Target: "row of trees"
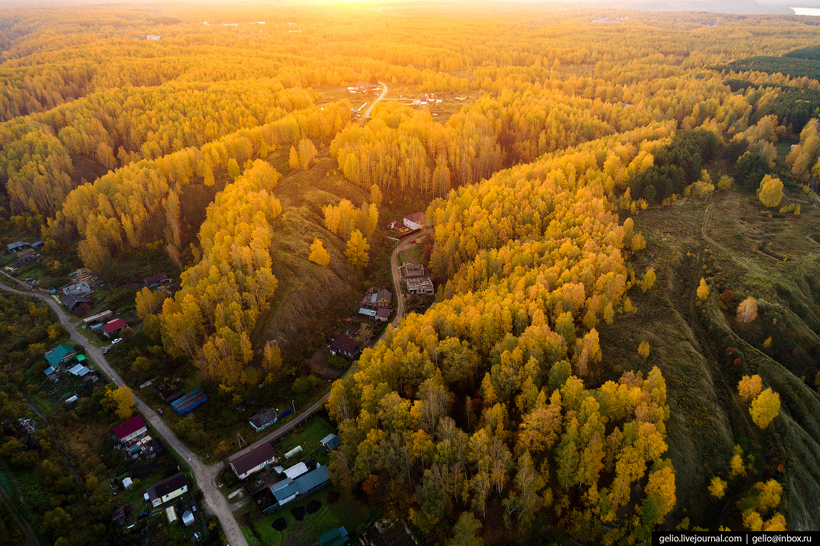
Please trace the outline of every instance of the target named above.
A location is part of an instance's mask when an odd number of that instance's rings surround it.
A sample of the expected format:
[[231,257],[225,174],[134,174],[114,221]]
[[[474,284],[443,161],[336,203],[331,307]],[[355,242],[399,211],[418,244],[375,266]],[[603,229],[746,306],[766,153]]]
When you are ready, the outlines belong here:
[[282,212],[281,203],[272,193],[280,176],[267,162],[258,159],[245,172],[218,194],[208,210],[199,235],[202,252],[201,261],[182,272],[181,290],[164,302],[160,318],[164,346],[171,355],[185,355],[196,364],[203,376],[229,390],[248,379],[252,383],[258,382],[258,372],[247,374],[245,367],[253,358],[250,335],[260,314],[266,310],[278,283],[271,270],[272,262],[270,248],[273,235],[272,223]]
[[71,156],[82,155],[96,161],[109,170],[143,159],[152,160],[191,147],[198,147],[244,128],[251,128],[283,118],[290,111],[308,108],[313,103],[311,94],[303,89],[285,90],[276,79],[204,84],[197,83],[172,83],[150,88],[126,88],[94,94],[44,113],[15,119],[0,125],[0,173],[8,177],[8,191],[14,209],[54,214],[76,182],[71,179],[73,168]]
[[68,195],[62,208],[49,222],[48,239],[65,243],[80,235],[79,251],[85,264],[95,270],[101,270],[110,255],[123,248],[138,248],[150,234],[149,223],[165,217],[168,221],[169,245],[178,245],[175,206],[167,203],[170,196],[190,184],[214,185],[214,172],[224,169],[238,173],[240,164],[268,155],[278,147],[300,141],[305,136],[328,138],[349,116],[349,103],[344,100],[321,108],[314,107],[289,113],[277,121],[231,134],[198,148],[188,148],[151,161],[144,160],[109,173],[90,184],[79,186]]

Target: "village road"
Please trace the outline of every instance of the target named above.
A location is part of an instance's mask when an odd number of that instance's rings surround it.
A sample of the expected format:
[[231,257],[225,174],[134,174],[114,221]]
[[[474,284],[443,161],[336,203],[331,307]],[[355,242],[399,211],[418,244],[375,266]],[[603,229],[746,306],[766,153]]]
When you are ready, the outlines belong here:
[[[196,454],[184,445],[174,433],[147,404],[135,395],[134,401],[138,410],[163,439],[166,447],[172,449],[189,464],[198,484],[204,495],[205,503],[210,512],[218,517],[229,543],[234,546],[247,546],[247,542],[229,508],[226,499],[218,490],[215,483],[215,476],[221,466],[219,463],[209,466],[204,465]],[[100,348],[94,346],[76,330],[63,308],[50,296],[35,292],[17,290],[0,283],[0,288],[17,294],[36,297],[48,304],[56,313],[62,325],[66,328],[72,340],[82,345],[89,356],[111,380],[117,386],[124,386],[124,382],[117,372],[110,366]]]
[[[224,467],[222,461],[206,466],[196,454],[186,447],[153,410],[135,395],[134,400],[139,411],[169,446],[188,462],[204,495],[207,507],[220,521],[229,543],[235,546],[244,546],[248,544],[237,523],[231,512],[243,506],[244,502],[230,505],[218,489],[216,481],[219,473]],[[125,384],[117,372],[109,365],[100,348],[93,346],[86,338],[79,334],[71,323],[68,315],[54,299],[46,295],[35,292],[17,290],[0,283],[0,288],[14,293],[35,297],[47,303],[55,312],[73,340],[81,344],[95,363],[97,363],[115,385],[120,386]],[[273,431],[257,441],[231,455],[229,460],[243,455],[265,443],[270,442],[288,433],[294,427],[324,406],[329,397],[329,392],[322,397],[285,426]],[[414,240],[409,237],[399,242],[391,255],[391,268],[397,304],[396,316],[389,327],[395,328],[404,315],[404,303],[400,282],[401,278],[398,261],[399,252],[405,249]],[[356,367],[355,362],[346,373],[355,373]],[[384,91],[378,100],[382,98],[387,91],[387,86],[383,84]],[[387,327],[377,343],[384,338],[388,330]]]
[[365,111],[364,118],[370,118],[373,109],[376,104],[377,103],[382,100],[388,91],[388,88],[386,84],[380,81],[378,83],[384,88],[380,96],[371,104],[369,108]]

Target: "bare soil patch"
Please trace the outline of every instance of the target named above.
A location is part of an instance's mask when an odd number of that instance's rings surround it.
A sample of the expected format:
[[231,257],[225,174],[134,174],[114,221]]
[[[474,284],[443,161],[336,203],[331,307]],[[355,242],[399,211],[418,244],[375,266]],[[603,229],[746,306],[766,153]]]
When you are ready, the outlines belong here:
[[327,352],[321,349],[318,349],[307,362],[311,370],[314,374],[332,379],[338,378],[343,372],[328,365],[328,356]]

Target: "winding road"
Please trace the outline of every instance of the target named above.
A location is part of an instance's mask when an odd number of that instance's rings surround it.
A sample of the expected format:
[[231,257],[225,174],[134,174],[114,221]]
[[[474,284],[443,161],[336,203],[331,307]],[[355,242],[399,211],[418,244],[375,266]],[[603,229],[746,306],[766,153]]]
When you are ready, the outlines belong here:
[[[138,410],[162,438],[166,446],[172,449],[187,461],[204,496],[206,508],[219,519],[229,544],[236,546],[249,546],[239,526],[231,511],[243,506],[244,502],[229,505],[226,498],[221,494],[216,484],[217,475],[225,466],[221,462],[205,465],[198,456],[187,447],[150,407],[134,394],[134,401]],[[77,331],[69,316],[55,298],[38,292],[19,290],[0,283],[0,289],[21,295],[34,297],[48,304],[57,315],[61,323],[65,327],[73,341],[83,346],[89,356],[110,379],[118,387],[126,384],[107,361],[101,348],[95,346]],[[328,392],[286,425],[268,434],[251,445],[231,455],[232,459],[288,433],[295,426],[324,406],[330,396]],[[397,244],[391,255],[391,268],[397,303],[397,313],[391,324],[395,328],[404,315],[404,303],[401,289],[398,253],[412,243],[409,237]],[[381,341],[389,330],[385,328],[384,332],[376,342]],[[346,373],[355,373],[355,363]],[[382,98],[387,91],[387,86],[383,84],[385,90],[376,102]]]
[[[134,401],[138,410],[162,438],[166,446],[172,449],[188,462],[200,488],[203,492],[206,506],[219,520],[229,543],[235,546],[247,546],[247,542],[229,508],[226,500],[216,487],[215,478],[222,465],[218,463],[207,466],[188,448],[179,439],[151,408],[135,395]],[[117,386],[125,385],[124,381],[107,361],[101,349],[93,345],[75,329],[64,309],[51,297],[35,292],[27,292],[15,289],[0,283],[0,288],[17,294],[36,297],[50,306],[57,315],[61,323],[69,333],[72,340],[82,345],[86,350],[88,355],[110,379]]]
[[386,94],[388,90],[387,85],[383,82],[379,81],[378,83],[384,88],[381,94],[370,106],[365,112],[363,117],[366,119],[371,117],[372,110],[377,103],[383,99]]

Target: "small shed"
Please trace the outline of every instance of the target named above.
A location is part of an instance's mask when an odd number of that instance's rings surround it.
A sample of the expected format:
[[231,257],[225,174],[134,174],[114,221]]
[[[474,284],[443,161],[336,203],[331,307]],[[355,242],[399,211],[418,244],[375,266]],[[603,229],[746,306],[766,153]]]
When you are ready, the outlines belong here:
[[320,443],[325,449],[328,453],[329,452],[339,447],[341,443],[339,437],[334,434],[329,434],[321,440]]
[[168,518],[169,524],[171,524],[177,521],[177,515],[174,506],[169,506],[166,510],[166,514]]
[[306,474],[309,470],[307,466],[304,462],[301,462],[289,468],[284,470],[284,475],[289,479],[293,480],[304,474]]
[[387,322],[392,311],[390,308],[381,308],[376,312],[375,319],[383,322]]
[[257,431],[263,430],[265,428],[276,422],[278,418],[278,414],[274,408],[267,407],[262,409],[248,420],[253,428]]
[[78,400],[78,396],[75,394],[65,400],[65,403],[72,403],[77,401]]
[[130,490],[131,489],[133,485],[133,480],[129,477],[127,477],[121,481],[123,486],[126,490]]
[[70,373],[75,376],[82,377],[89,373],[91,370],[81,364],[77,364],[69,370],[69,374]]

